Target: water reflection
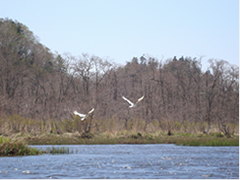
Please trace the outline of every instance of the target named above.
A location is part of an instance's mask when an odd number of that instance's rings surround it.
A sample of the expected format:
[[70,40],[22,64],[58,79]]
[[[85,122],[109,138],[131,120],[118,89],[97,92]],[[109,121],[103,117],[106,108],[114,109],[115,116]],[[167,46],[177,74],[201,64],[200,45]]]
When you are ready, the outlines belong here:
[[[93,178],[113,178],[117,179],[140,178],[155,178],[174,179],[178,178],[185,179],[192,178],[205,179],[214,178],[212,179],[239,178],[239,147],[190,147],[170,145],[160,145],[67,145],[72,153],[73,154],[50,155],[31,156],[23,157],[4,157],[0,158],[0,178],[64,178],[68,179],[75,178]],[[43,150],[51,146],[33,146]]]

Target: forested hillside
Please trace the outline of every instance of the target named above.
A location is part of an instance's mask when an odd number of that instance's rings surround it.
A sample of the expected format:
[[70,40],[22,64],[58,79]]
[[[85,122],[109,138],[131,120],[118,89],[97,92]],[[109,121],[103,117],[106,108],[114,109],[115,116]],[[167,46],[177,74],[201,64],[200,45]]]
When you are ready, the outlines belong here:
[[[50,122],[55,122],[54,129],[59,132],[68,131],[86,131],[84,122],[79,121],[74,125],[67,124],[79,120],[73,114],[74,109],[84,114],[95,107],[94,115],[86,121],[88,127],[87,131],[93,130],[97,132],[106,130],[115,131],[123,129],[128,130],[135,129],[139,131],[156,130],[166,131],[170,135],[175,130],[180,129],[186,131],[207,133],[214,127],[226,135],[238,132],[239,116],[239,67],[230,64],[223,60],[209,60],[209,68],[205,73],[202,69],[201,58],[183,57],[178,59],[175,57],[164,60],[148,56],[134,57],[122,67],[113,62],[94,55],[82,54],[76,57],[69,54],[62,55],[55,53],[40,43],[33,33],[24,25],[16,21],[0,18],[0,134],[7,129],[11,131],[29,131],[44,130],[43,126]],[[130,109],[128,103],[122,99],[122,95],[134,102],[144,94],[145,98],[134,108]],[[26,128],[22,126],[26,121],[33,125]],[[37,122],[41,122],[39,126],[34,126]],[[53,123],[48,127],[53,130]],[[17,119],[22,122],[16,124]],[[55,124],[62,123],[61,127]]]

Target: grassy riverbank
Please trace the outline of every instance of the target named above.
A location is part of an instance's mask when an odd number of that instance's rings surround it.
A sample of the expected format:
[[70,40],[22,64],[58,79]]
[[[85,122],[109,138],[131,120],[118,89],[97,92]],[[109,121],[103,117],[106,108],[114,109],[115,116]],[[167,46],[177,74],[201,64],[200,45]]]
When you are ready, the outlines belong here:
[[186,134],[180,133],[169,136],[165,134],[161,133],[144,133],[123,131],[116,133],[103,133],[99,134],[83,133],[77,133],[79,132],[71,133],[56,134],[50,133],[26,133],[28,134],[20,133],[14,134],[7,136],[9,137],[0,136],[0,156],[13,156],[34,155],[38,155],[46,153],[56,154],[61,153],[70,153],[68,148],[56,148],[52,147],[44,151],[33,148],[27,145],[56,145],[79,144],[172,144],[188,146],[239,146],[239,136],[237,135],[229,137],[224,136],[220,133],[200,134]]
[[239,136],[235,136],[227,137],[219,133],[212,133],[207,135],[205,134],[174,134],[170,136],[160,133],[147,133],[131,132],[123,131],[116,133],[103,133],[99,134],[83,133],[67,133],[59,134],[47,133],[35,134],[29,133],[31,134],[26,134],[20,133],[12,135],[8,137],[14,140],[21,140],[31,145],[51,145],[72,144],[171,144],[194,146],[239,146]]
[[57,134],[25,134],[20,133],[9,136],[8,138],[4,137],[0,137],[0,156],[13,156],[34,155],[38,155],[46,153],[56,154],[63,153],[69,153],[69,148],[49,148],[45,151],[39,150],[35,148],[30,147],[27,145],[46,145],[81,144],[172,144],[192,146],[239,146],[239,136],[226,137],[218,133],[214,133],[209,135],[197,134],[177,134],[169,136],[163,134],[131,133],[122,132],[121,134],[111,133],[106,133],[95,135],[91,134],[67,133],[59,135]]

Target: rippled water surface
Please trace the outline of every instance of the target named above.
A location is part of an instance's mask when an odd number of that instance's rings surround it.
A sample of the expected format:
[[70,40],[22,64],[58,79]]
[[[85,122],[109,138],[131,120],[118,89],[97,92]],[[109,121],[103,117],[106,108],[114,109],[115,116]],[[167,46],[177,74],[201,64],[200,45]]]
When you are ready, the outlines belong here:
[[[239,147],[193,147],[170,145],[159,144],[157,145],[79,145],[53,146],[56,147],[69,147],[73,154],[55,155],[25,156],[26,157],[0,157],[0,178],[8,179],[13,178],[22,178],[26,179],[31,178],[62,178],[69,179],[73,178],[77,179],[79,178],[83,179],[89,178],[93,179],[100,178],[122,179],[139,178],[145,178],[149,179],[153,178],[174,179],[178,178],[185,179],[191,178],[196,179],[212,178],[216,179],[233,178],[239,178]],[[44,149],[51,146],[32,146],[34,147]]]

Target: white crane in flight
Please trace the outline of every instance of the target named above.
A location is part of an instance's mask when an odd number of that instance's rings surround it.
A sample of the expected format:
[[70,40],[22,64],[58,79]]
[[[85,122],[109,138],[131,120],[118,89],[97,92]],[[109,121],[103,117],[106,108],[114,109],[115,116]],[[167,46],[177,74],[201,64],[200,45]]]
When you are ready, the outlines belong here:
[[74,114],[80,116],[81,117],[81,121],[84,121],[94,110],[94,108],[87,113],[89,114],[81,114],[76,111],[74,111]]
[[122,96],[123,99],[127,101],[130,105],[129,108],[131,108],[136,107],[137,103],[139,103],[142,99],[143,101],[144,96],[143,96],[137,100],[137,102],[135,104],[126,98],[127,97]]

